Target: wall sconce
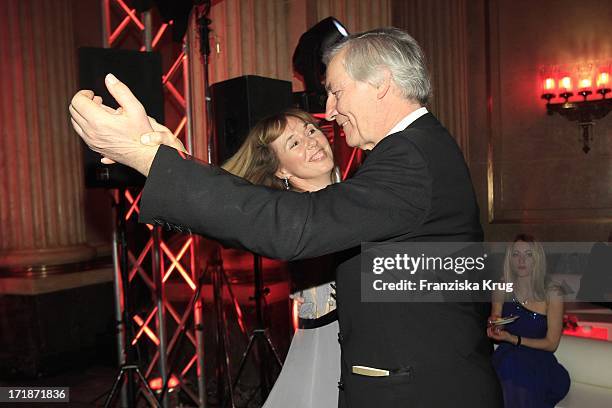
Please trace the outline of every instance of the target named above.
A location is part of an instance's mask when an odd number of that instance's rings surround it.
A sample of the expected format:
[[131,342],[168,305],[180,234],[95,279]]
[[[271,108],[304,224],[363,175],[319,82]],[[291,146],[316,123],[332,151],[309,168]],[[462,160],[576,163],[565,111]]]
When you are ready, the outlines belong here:
[[[571,121],[578,122],[581,132],[584,153],[589,153],[592,139],[592,129],[595,120],[605,117],[612,109],[612,99],[607,98],[611,86],[610,79],[610,64],[601,65],[593,77],[593,64],[584,64],[579,66],[572,72],[560,70],[553,67],[541,71],[542,98],[546,100],[547,113],[552,116],[555,112]],[[558,96],[564,101],[556,103],[550,102]],[[575,87],[578,94],[573,94]]]

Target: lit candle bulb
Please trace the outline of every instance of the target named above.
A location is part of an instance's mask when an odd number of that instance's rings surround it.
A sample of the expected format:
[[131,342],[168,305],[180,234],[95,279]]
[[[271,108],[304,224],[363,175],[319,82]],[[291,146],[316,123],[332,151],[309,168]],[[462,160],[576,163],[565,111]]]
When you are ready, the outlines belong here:
[[555,79],[553,78],[548,77],[543,80],[542,85],[543,91],[542,98],[546,100],[548,104],[549,103],[551,102],[549,101],[555,97],[554,91],[555,89]]
[[592,84],[592,82],[590,78],[584,78],[580,80],[579,84],[580,86],[578,87],[582,90],[584,90],[590,88]]
[[551,91],[555,89],[555,80],[552,78],[546,78],[544,81],[544,90],[547,91]]
[[605,72],[600,72],[598,76],[597,77],[597,93],[601,94],[603,99],[607,98],[606,97],[606,94],[610,92],[610,77],[609,73],[604,71]]
[[559,85],[560,88],[568,92],[572,90],[572,82],[571,77],[567,76],[565,76],[560,80]]
[[592,82],[591,78],[581,78],[579,81],[579,90],[578,94],[582,96],[584,99],[584,101],[586,101],[588,96],[592,94],[591,88]]
[[602,72],[598,75],[597,82],[597,87],[600,88],[606,88],[609,83],[609,74],[606,72]]
[[559,87],[562,92],[559,95],[564,98],[566,103],[568,102],[569,97],[573,96],[573,93],[571,92],[572,88],[572,81],[571,77],[567,76],[563,76],[559,81]]

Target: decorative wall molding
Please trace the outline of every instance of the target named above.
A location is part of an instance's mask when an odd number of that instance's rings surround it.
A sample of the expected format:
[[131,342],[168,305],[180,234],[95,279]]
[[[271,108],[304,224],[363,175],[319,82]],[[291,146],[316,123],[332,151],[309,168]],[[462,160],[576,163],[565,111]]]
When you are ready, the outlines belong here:
[[2,57],[0,81],[3,90],[0,99],[0,112],[2,124],[0,145],[0,267],[9,267],[77,262],[90,259],[96,251],[86,245],[83,210],[83,173],[80,142],[69,123],[67,107],[75,89],[75,66],[72,24],[72,3],[68,0],[45,2],[34,0],[9,0],[1,7],[7,14],[0,28],[0,50]]
[[461,148],[467,161],[469,157],[469,144],[468,77],[467,66],[468,50],[466,4],[465,0],[394,0],[392,7],[393,25],[406,31],[416,39],[422,47],[429,65],[433,89],[433,95],[430,105],[430,109],[449,130]]

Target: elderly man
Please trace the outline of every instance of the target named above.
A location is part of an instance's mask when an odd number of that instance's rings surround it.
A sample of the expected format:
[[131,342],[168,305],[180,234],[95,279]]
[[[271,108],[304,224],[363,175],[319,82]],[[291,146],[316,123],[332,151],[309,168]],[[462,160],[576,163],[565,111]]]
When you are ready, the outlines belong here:
[[342,374],[339,382],[341,407],[501,407],[500,387],[489,361],[490,345],[485,334],[486,316],[476,304],[362,302],[360,296],[360,258],[358,249],[361,242],[474,241],[482,240],[479,212],[468,171],[459,148],[443,126],[425,108],[431,89],[422,52],[416,42],[407,34],[391,27],[354,35],[333,47],[327,54],[327,117],[342,126],[348,144],[371,151],[353,178],[311,194],[275,191],[252,185],[213,166],[202,164],[167,146],[140,146],[139,136],[152,130],[143,109],[126,87],[110,75],[106,84],[123,108],[118,112],[110,112],[93,101],[91,91],[77,92],[70,107],[74,128],[91,148],[110,158],[135,168],[148,176],[142,198],[141,221],[186,229],[270,257],[286,259],[308,258],[343,251],[337,271],[337,300],[340,328],[338,339],[342,348]]

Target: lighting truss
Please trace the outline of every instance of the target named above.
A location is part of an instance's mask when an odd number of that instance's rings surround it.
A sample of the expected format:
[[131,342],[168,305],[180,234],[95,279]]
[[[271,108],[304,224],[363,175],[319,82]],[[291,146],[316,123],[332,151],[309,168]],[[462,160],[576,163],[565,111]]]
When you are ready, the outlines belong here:
[[[170,384],[189,397],[196,406],[205,407],[204,354],[201,295],[186,307],[182,299],[171,299],[167,294],[167,286],[171,285],[173,290],[195,296],[200,277],[196,266],[198,262],[195,250],[196,236],[180,234],[162,237],[161,227],[149,225],[139,227],[138,220],[141,192],[125,189],[126,210],[124,215],[126,222],[133,222],[136,228],[146,228],[148,238],[142,247],[128,251],[129,284],[124,289],[118,284],[119,290],[130,291],[134,286],[145,287],[150,295],[151,301],[146,310],[139,309],[130,316],[132,327],[124,333],[118,333],[125,341],[118,344],[143,345],[142,349],[151,350],[144,376],[151,385],[160,379],[162,384],[175,377],[179,385]],[[103,20],[103,42],[105,47],[126,48],[122,43],[135,40],[139,51],[160,51],[164,56],[163,61],[173,61],[162,77],[163,88],[179,118],[178,123],[173,128],[174,135],[181,139],[190,153],[193,147],[188,112],[189,106],[188,50],[187,35],[180,51],[159,47],[171,24],[162,23],[153,31],[153,19],[150,11],[140,14],[124,0],[101,0]],[[171,353],[175,350],[183,327],[185,332],[179,357],[173,367],[168,366]],[[119,350],[119,360],[122,365],[125,361],[125,350]],[[191,317],[194,325],[186,325]],[[168,406],[167,397],[161,404]],[[122,304],[118,301],[118,307],[123,308]]]

